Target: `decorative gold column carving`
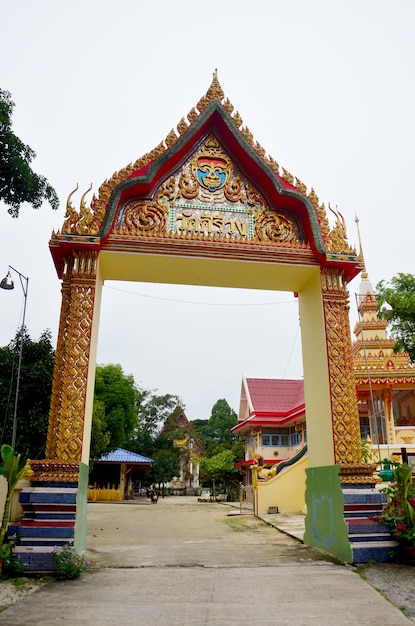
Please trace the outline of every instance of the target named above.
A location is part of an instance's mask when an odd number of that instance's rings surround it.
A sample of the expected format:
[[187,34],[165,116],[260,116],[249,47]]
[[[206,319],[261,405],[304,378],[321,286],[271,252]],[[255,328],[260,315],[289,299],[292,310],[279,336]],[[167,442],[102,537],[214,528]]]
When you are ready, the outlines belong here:
[[335,456],[335,463],[346,464],[361,463],[361,451],[359,418],[353,370],[352,350],[350,333],[348,295],[342,271],[330,269],[322,269],[321,274],[325,326],[327,341],[327,350],[332,413],[332,421]]
[[79,253],[66,260],[62,286],[62,302],[52,392],[46,450],[46,459],[58,459],[62,461],[81,461],[85,404],[94,302],[96,278],[96,252]]

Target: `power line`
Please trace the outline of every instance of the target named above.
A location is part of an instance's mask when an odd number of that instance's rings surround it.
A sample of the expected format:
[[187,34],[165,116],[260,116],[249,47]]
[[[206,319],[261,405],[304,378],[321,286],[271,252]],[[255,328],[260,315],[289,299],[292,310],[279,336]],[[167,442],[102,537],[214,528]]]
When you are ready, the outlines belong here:
[[297,302],[294,298],[294,300],[278,302],[252,303],[224,303],[202,302],[175,299],[149,295],[150,294],[145,294],[109,286],[105,286],[106,289],[117,291],[145,298],[181,304],[187,304],[203,306],[212,306],[235,307],[248,307],[269,306],[273,306],[285,304],[293,304]]

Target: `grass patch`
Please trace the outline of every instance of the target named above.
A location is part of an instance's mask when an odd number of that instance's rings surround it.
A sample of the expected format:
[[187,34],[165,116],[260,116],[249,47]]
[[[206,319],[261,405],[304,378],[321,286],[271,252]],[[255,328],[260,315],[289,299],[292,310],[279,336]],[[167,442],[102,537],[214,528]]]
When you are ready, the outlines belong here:
[[252,531],[258,531],[264,527],[264,522],[256,518],[243,516],[244,517],[233,516],[229,516],[224,520],[230,529],[237,532]]
[[17,590],[22,589],[24,589],[28,584],[28,582],[26,578],[20,577],[16,577],[18,578],[9,579]]

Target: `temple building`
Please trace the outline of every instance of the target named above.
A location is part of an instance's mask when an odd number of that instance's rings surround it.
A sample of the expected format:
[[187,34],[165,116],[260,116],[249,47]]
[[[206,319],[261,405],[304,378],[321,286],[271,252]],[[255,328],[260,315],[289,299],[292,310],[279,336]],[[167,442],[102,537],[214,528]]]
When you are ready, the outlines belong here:
[[[357,298],[358,320],[354,328],[355,339],[352,346],[354,375],[359,412],[360,433],[362,442],[368,442],[371,453],[370,461],[378,463],[386,458],[398,461],[405,460],[415,469],[415,366],[410,364],[408,352],[394,352],[395,340],[387,336],[387,320],[378,317],[378,299],[364,269]],[[259,463],[259,478],[269,478],[276,474],[279,465],[295,458],[307,441],[306,416],[303,380],[291,380],[252,378],[243,377],[238,422],[232,430],[245,440],[245,460],[237,464],[242,468]],[[250,483],[250,471],[245,476],[246,483]]]
[[194,427],[186,416],[182,407],[178,405],[167,419],[161,432],[166,434],[172,441],[174,446],[179,450],[180,460],[180,472],[179,476],[175,476],[167,486],[174,489],[183,489],[187,492],[199,488],[199,463],[198,458],[204,455],[203,446],[197,435]]
[[303,380],[286,380],[243,377],[242,383],[240,405],[237,425],[231,430],[242,436],[245,442],[245,461],[237,464],[241,467],[255,463],[259,460],[262,467],[269,468],[294,456],[307,441],[304,392]]
[[415,464],[415,366],[410,364],[408,352],[394,352],[395,340],[387,336],[386,328],[388,323],[386,319],[380,319],[378,315],[378,299],[368,278],[366,271],[363,270],[359,293],[357,297],[359,318],[354,328],[355,340],[352,348],[361,433],[361,439],[372,441],[372,454],[375,461],[393,456],[400,460],[402,453],[401,449],[405,447],[410,465]]

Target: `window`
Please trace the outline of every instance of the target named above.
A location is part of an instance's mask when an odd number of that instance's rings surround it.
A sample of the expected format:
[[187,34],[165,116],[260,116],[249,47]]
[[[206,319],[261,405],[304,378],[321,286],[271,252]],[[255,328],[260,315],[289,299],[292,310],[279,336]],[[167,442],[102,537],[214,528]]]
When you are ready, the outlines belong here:
[[372,435],[373,443],[378,444],[382,444],[386,443],[387,439],[386,432],[386,421],[384,411],[384,401],[381,393],[374,396],[369,407],[369,412],[370,418],[372,425]]
[[262,434],[262,446],[282,446],[289,447],[289,435],[285,434]]
[[367,440],[370,436],[370,428],[368,423],[363,425],[361,421],[360,426],[360,437],[362,441],[363,441]]
[[300,433],[288,428],[272,429],[274,428],[263,428],[261,438],[262,446],[284,447],[288,447],[295,446],[300,444]]
[[291,446],[296,446],[300,444],[300,433],[295,431],[291,433]]

